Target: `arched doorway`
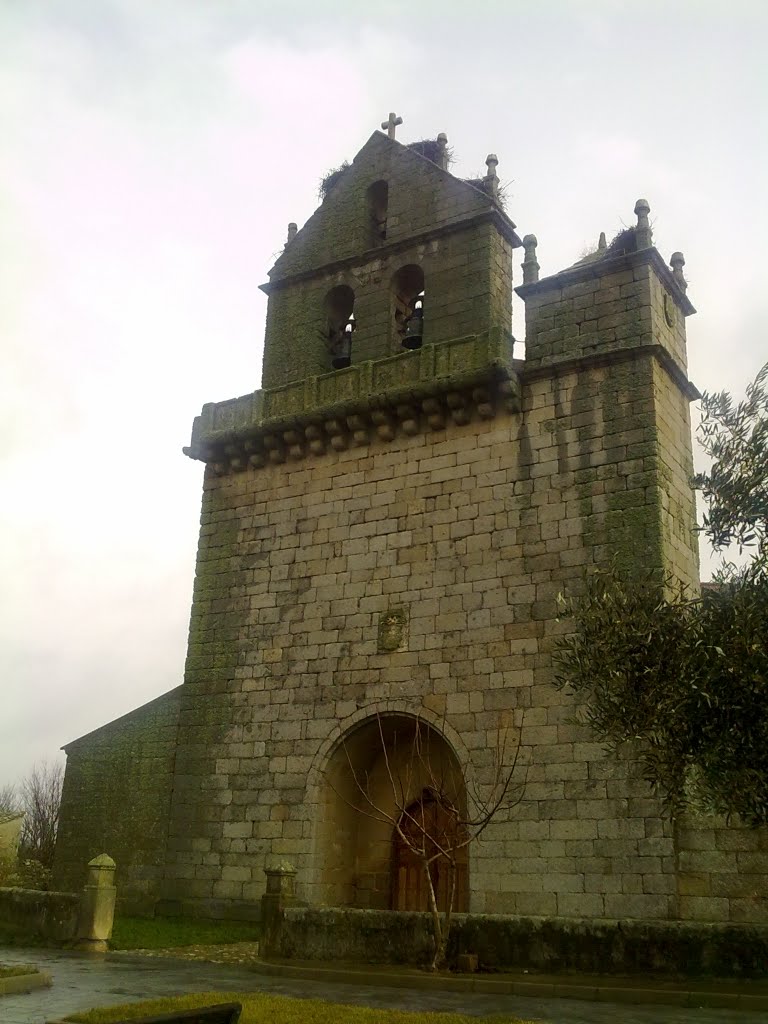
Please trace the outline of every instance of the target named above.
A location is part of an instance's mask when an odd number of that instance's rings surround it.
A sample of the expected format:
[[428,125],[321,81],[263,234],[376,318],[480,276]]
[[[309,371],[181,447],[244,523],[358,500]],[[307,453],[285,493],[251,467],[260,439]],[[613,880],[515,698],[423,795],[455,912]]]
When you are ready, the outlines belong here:
[[[335,746],[325,766],[316,830],[321,901],[327,905],[382,909],[426,909],[426,877],[420,885],[414,877],[406,846],[398,837],[396,823],[417,811],[426,815],[425,823],[437,829],[447,827],[447,819],[465,816],[466,792],[462,770],[453,748],[436,728],[417,716],[391,713],[372,716],[351,729]],[[468,886],[466,851],[459,857],[462,867],[453,909],[466,909]],[[447,871],[435,866],[436,878],[447,894]]]
[[[462,838],[462,830],[457,809],[431,790],[425,789],[421,796],[405,809],[393,834],[392,909],[424,911],[430,909],[428,885],[423,859],[417,851],[423,851],[430,860],[429,870],[438,910],[446,910],[453,890],[453,911],[461,912],[467,911],[467,846],[458,846]],[[447,849],[453,851],[450,859],[440,854]]]

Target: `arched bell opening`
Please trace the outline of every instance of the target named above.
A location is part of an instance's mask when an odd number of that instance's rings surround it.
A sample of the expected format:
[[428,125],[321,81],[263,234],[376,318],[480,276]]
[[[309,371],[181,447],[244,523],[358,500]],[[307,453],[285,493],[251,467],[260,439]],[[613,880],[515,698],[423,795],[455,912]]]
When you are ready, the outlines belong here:
[[388,199],[389,186],[385,180],[378,180],[371,184],[366,192],[369,239],[372,248],[386,241],[387,233]]
[[351,365],[353,335],[356,325],[354,314],[355,293],[349,286],[341,284],[331,289],[326,296],[324,304],[325,318],[325,333],[333,369],[341,369]]
[[394,333],[401,346],[407,349],[417,349],[421,347],[423,336],[425,288],[424,272],[419,265],[411,264],[401,267],[392,277]]
[[[329,757],[324,774],[318,821],[318,848],[323,899],[329,905],[381,909],[426,909],[428,882],[413,843],[404,842],[397,829],[420,828],[415,822],[423,821],[436,830],[431,839],[439,841],[453,829],[454,840],[466,813],[466,789],[462,770],[453,748],[437,729],[417,717],[404,714],[386,714],[366,719],[340,740]],[[454,910],[466,910],[468,887],[466,847],[454,858],[458,865]],[[433,882],[437,883],[438,899],[446,900],[451,867],[445,860],[432,864]]]

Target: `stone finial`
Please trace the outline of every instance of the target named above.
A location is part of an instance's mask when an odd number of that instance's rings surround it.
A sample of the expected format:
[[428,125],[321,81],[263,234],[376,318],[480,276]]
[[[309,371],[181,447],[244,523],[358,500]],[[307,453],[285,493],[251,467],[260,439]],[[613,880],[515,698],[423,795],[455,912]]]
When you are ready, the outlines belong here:
[[495,154],[489,154],[485,160],[488,170],[484,180],[487,184],[489,193],[495,198],[498,194],[498,176],[496,170],[499,161]]
[[522,264],[523,274],[523,284],[530,284],[539,281],[539,271],[540,267],[536,257],[537,237],[533,234],[528,234],[523,237],[524,256],[524,260]]
[[636,239],[636,245],[638,250],[650,248],[652,244],[652,232],[648,217],[650,211],[650,207],[648,201],[644,199],[638,199],[634,208],[634,212],[637,217],[637,223],[635,235]]
[[297,870],[293,864],[287,860],[283,860],[275,863],[264,869],[265,873],[273,873],[279,875],[297,874]]
[[688,285],[683,273],[683,268],[685,264],[683,253],[678,251],[672,254],[670,258],[670,264],[672,268],[672,276],[682,291],[686,292]]
[[598,243],[598,252],[601,252],[607,249],[607,244],[605,232],[600,232]]
[[273,866],[264,868],[264,872],[267,877],[266,890],[267,894],[292,897],[295,893],[295,882],[297,870],[291,863],[284,861]]
[[116,869],[116,862],[108,855],[104,853],[95,857],[88,862],[88,884],[100,886],[111,885],[113,876]]
[[298,231],[298,225],[294,222],[289,222],[288,227],[287,238],[286,245],[288,245],[294,240],[296,236]]
[[438,161],[437,162],[441,169],[447,171],[448,167],[448,138],[446,133],[442,132],[437,135],[437,142],[439,149]]
[[393,140],[396,138],[396,127],[403,123],[402,117],[396,115],[395,112],[390,112],[387,120],[382,122],[381,125],[382,130],[387,130],[388,137]]

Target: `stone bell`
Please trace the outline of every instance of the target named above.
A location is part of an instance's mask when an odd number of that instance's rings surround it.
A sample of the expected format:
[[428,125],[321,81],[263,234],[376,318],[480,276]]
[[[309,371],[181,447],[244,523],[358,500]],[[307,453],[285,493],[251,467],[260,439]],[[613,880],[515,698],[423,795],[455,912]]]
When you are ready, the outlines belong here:
[[332,360],[332,365],[334,369],[341,369],[351,366],[351,360],[352,338],[355,327],[355,322],[353,314],[345,325],[342,331],[339,332],[335,351]]
[[406,322],[405,333],[402,342],[402,346],[407,349],[413,350],[421,347],[423,334],[423,296],[418,296],[415,302],[413,311]]

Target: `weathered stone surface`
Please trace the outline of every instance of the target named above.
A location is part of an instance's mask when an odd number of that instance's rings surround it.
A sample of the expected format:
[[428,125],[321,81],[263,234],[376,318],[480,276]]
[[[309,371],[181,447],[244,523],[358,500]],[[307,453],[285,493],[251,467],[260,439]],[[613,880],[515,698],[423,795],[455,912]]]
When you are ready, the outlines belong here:
[[204,407],[202,414],[195,420],[190,447],[183,449],[191,457],[213,465],[219,474],[242,471],[249,465],[259,469],[269,462],[298,461],[309,455],[324,455],[328,445],[335,450],[370,444],[375,434],[381,441],[392,441],[399,432],[411,437],[423,429],[438,429],[450,418],[457,422],[468,422],[473,414],[491,420],[498,412],[519,410],[519,380],[513,364],[513,338],[497,328],[483,334],[447,339],[438,346],[430,345],[353,365],[341,371],[312,376],[290,384]]
[[[511,822],[492,826],[470,864],[472,908],[531,913],[528,893],[537,892],[560,915],[676,916],[675,896],[665,878],[673,871],[674,841],[658,807],[622,764],[606,766],[613,792],[594,774],[590,785],[563,784],[602,771],[604,753],[584,729],[569,724],[575,711],[564,694],[548,688],[559,591],[578,592],[584,567],[616,558],[628,568],[672,563],[695,580],[696,564],[692,500],[672,474],[662,477],[659,466],[685,466],[685,398],[651,352],[617,364],[588,365],[554,377],[522,375],[522,414],[475,421],[433,435],[404,438],[390,449],[329,453],[309,471],[287,464],[225,477],[207,473],[195,605],[178,765],[201,780],[178,804],[172,848],[185,854],[184,875],[204,858],[193,846],[194,837],[254,840],[245,863],[256,886],[268,856],[288,856],[297,865],[300,894],[311,901],[323,901],[323,842],[317,793],[307,783],[307,766],[319,767],[329,740],[363,714],[396,700],[423,702],[441,694],[444,723],[467,741],[491,728],[500,711],[525,712],[523,740],[531,755],[526,798]],[[409,610],[408,645],[389,652],[380,651],[380,621],[394,605]],[[548,823],[550,832],[530,841],[525,857],[508,855],[509,845],[527,822]],[[690,528],[665,530],[661,512],[674,499]],[[241,743],[265,744],[246,758],[232,756]],[[231,897],[245,899],[245,880],[227,883]],[[243,804],[238,793],[257,784],[259,798]],[[226,662],[215,638],[232,631]],[[353,900],[381,898],[360,887]],[[177,892],[188,892],[188,882],[177,873]],[[639,471],[649,474],[640,488],[631,477]],[[222,867],[238,855],[220,850]],[[641,411],[643,395],[660,397]],[[653,856],[641,844],[658,840]],[[584,844],[564,849],[566,839]]]
[[87,880],[81,895],[77,937],[78,948],[96,952],[106,951],[108,942],[112,934],[117,891],[114,885],[116,863],[106,854],[102,854],[89,861]]
[[118,864],[117,882],[123,904],[148,909],[154,904],[156,882],[161,876],[167,848],[167,833],[179,709],[180,687],[121,718],[67,745],[67,763],[54,867],[56,885],[79,890],[85,881],[85,864],[106,849],[113,853]]
[[[520,244],[511,221],[490,196],[445,172],[436,164],[375,133],[344,176],[278,260],[270,275],[267,334],[274,343],[265,347],[263,382],[268,389],[329,370],[328,352],[318,340],[325,328],[324,299],[331,288],[342,283],[354,289],[356,327],[352,361],[376,359],[397,353],[401,344],[392,333],[392,278],[402,266],[422,266],[429,306],[424,325],[424,345],[487,331],[493,324],[509,332],[511,303],[511,248]],[[365,203],[369,187],[382,179],[389,183],[386,240],[371,238]]]
[[[513,815],[495,820],[469,853],[467,901],[472,913],[532,915],[571,921],[608,918],[766,923],[767,837],[705,819],[671,825],[629,756],[609,758],[578,718],[572,698],[553,686],[553,650],[568,624],[558,619],[559,594],[579,595],[587,571],[614,563],[626,570],[665,569],[693,588],[699,585],[688,402],[697,393],[686,377],[685,316],[694,311],[680,282],[652,246],[618,256],[609,249],[555,277],[535,280],[533,243],[528,239],[525,362],[512,359],[510,323],[514,226],[488,195],[382,136],[369,143],[277,263],[270,282],[263,390],[203,408],[189,454],[206,462],[199,547],[184,685],[158,701],[70,746],[57,872],[64,879],[101,848],[114,852],[126,893],[177,912],[256,916],[268,868],[286,859],[295,866],[298,901],[383,909],[394,905],[392,832],[333,799],[330,777],[348,743],[362,759],[377,714],[406,721],[417,713],[434,733],[442,764],[459,764],[467,790],[489,778],[499,727],[520,727],[527,787]],[[328,292],[341,285],[355,292],[351,365],[330,372]],[[403,351],[401,286],[407,277],[424,287],[423,348]],[[368,190],[387,181],[386,237],[372,238]],[[398,933],[371,916],[375,932],[396,946]],[[409,949],[418,946],[421,925],[407,924]]]
[[[617,974],[689,977],[718,975],[760,979],[768,974],[768,929],[731,925],[613,920],[563,919],[540,917],[459,914],[455,917],[448,953],[451,962],[471,951],[478,956],[481,968],[524,968],[536,971],[576,971],[591,974]],[[352,910],[326,910],[295,908],[285,911],[279,934],[279,956],[341,961],[359,959],[376,963],[427,963],[431,954],[431,922],[427,914]]]
[[28,890],[17,888],[0,888],[0,923],[19,941],[42,938],[56,942],[70,941],[76,937],[80,898],[77,893],[68,892]]

